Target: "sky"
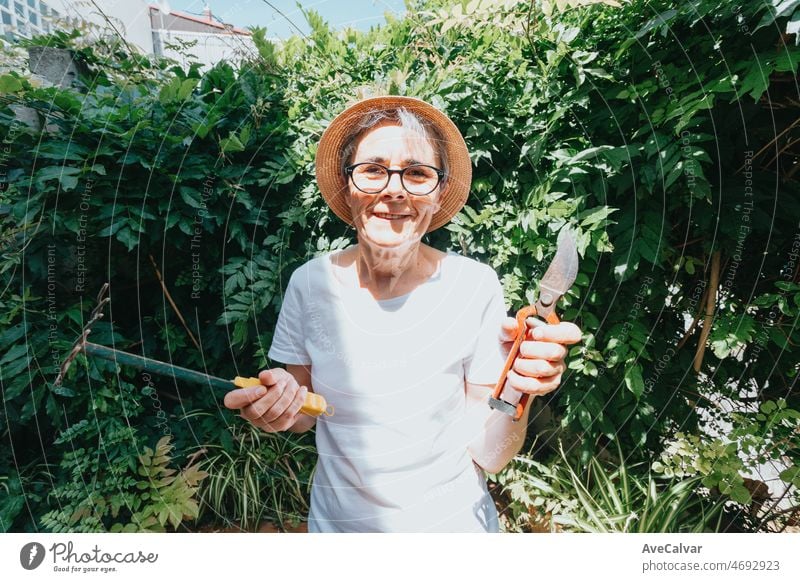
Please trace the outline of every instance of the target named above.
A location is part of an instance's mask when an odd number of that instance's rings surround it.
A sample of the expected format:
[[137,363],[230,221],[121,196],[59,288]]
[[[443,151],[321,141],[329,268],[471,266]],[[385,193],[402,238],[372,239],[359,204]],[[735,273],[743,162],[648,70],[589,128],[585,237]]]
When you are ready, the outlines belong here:
[[[341,29],[347,26],[367,31],[371,26],[385,23],[384,12],[389,12],[399,15],[405,12],[404,0],[298,0],[238,0],[207,0],[213,15],[223,22],[242,28],[249,26],[266,26],[268,37],[286,38],[291,35],[298,33],[297,27],[305,34],[309,34],[309,28],[297,5],[299,3],[306,9],[315,9],[334,29]],[[202,0],[165,0],[172,10],[201,15],[205,2]],[[150,0],[155,5],[158,0]]]

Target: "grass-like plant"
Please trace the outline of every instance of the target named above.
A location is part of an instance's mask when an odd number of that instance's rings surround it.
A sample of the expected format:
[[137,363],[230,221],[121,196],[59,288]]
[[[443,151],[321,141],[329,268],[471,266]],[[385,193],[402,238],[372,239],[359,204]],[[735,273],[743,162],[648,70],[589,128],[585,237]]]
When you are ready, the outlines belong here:
[[[256,531],[264,521],[273,522],[277,528],[284,529],[290,524],[294,526],[307,515],[309,507],[310,482],[316,454],[308,435],[280,434],[267,433],[245,422],[231,424],[226,430],[230,431],[231,439],[221,439],[217,442],[203,445],[205,455],[199,466],[210,475],[203,482],[199,496],[201,501],[200,518],[205,523],[212,523],[216,526],[239,528],[248,531]],[[204,412],[196,412],[189,416],[208,415]]]
[[642,464],[627,465],[622,453],[612,464],[592,456],[584,469],[564,452],[563,445],[559,442],[559,458],[549,466],[524,455],[518,456],[504,473],[496,477],[511,500],[505,528],[518,531],[542,530],[542,521],[549,531],[594,532],[679,533],[721,531],[724,521],[724,500],[715,500],[702,493],[700,478],[681,479],[660,477],[648,470],[641,472]]

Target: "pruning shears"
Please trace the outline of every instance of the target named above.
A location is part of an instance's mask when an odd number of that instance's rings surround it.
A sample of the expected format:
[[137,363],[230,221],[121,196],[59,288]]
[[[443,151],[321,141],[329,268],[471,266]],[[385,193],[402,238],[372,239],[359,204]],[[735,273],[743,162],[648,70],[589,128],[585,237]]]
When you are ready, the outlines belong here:
[[540,283],[539,296],[535,303],[522,308],[516,313],[517,333],[500,377],[488,402],[490,407],[512,416],[515,422],[521,418],[529,397],[528,393],[521,394],[511,386],[506,386],[507,375],[519,353],[520,346],[528,331],[527,318],[533,318],[534,327],[547,324],[557,324],[561,322],[555,311],[556,302],[567,292],[574,282],[577,275],[579,260],[573,235],[565,225],[558,234],[556,253]]

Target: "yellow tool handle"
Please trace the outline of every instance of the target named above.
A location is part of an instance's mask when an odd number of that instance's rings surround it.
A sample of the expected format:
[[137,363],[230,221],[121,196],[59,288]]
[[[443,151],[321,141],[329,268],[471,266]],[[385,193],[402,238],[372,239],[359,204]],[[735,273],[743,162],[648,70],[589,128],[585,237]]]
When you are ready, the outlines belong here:
[[[312,416],[317,416],[324,414],[332,417],[334,410],[332,406],[328,406],[324,398],[320,395],[309,391],[306,395],[304,403],[299,412]],[[233,381],[234,385],[240,388],[246,388],[263,386],[258,378],[249,377],[249,378],[236,376]]]

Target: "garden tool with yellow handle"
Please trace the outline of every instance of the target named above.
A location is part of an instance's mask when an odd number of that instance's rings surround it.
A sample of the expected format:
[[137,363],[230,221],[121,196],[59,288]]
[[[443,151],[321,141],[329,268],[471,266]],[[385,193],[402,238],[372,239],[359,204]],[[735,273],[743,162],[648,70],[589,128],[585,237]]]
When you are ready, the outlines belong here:
[[[128,366],[153,374],[172,377],[176,380],[206,385],[214,389],[229,391],[235,388],[247,388],[262,385],[258,378],[237,376],[232,380],[216,377],[197,371],[86,341],[93,323],[103,317],[102,308],[109,300],[105,295],[108,288],[107,282],[98,295],[98,302],[80,336],[73,346],[69,355],[61,365],[60,372],[54,383],[55,387],[61,384],[72,361],[80,352],[114,362],[121,366]],[[333,407],[329,406],[321,395],[309,391],[299,412],[314,416],[325,415],[330,417],[333,413]]]

